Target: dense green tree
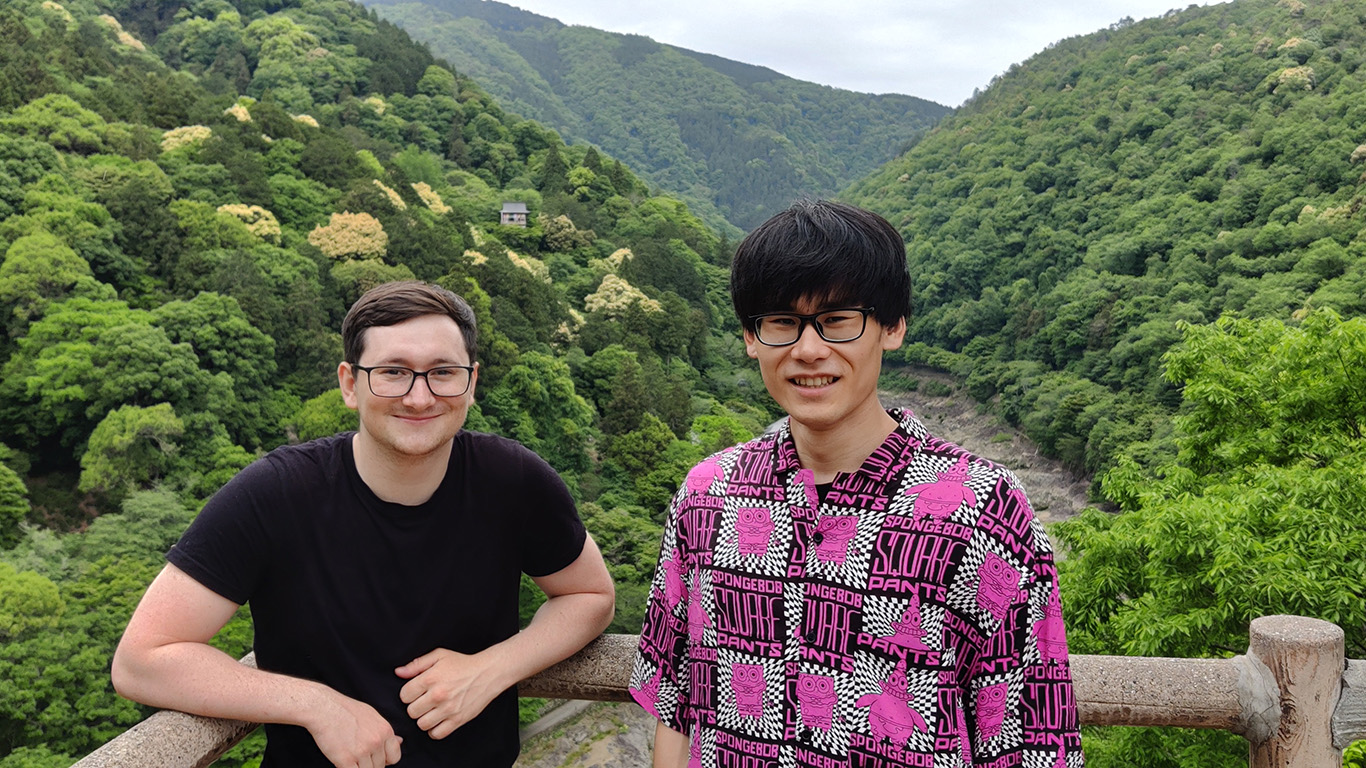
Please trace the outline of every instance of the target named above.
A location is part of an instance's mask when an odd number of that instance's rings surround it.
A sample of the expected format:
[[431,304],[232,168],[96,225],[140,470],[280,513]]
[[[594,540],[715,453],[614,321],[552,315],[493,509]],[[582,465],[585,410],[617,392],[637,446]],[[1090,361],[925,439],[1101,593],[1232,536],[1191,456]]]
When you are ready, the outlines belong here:
[[[74,296],[84,296],[92,298],[113,298],[111,289],[98,283],[93,277],[88,263],[57,237],[45,232],[18,238],[8,249],[0,266],[0,326],[4,327],[10,339],[23,335],[32,321],[42,316],[50,303]],[[0,349],[8,349],[10,343],[0,343]]]
[[215,376],[224,375],[232,382],[233,402],[215,413],[239,442],[254,447],[266,442],[279,431],[278,425],[285,412],[278,398],[273,396],[276,372],[275,343],[271,338],[253,326],[234,297],[202,291],[189,301],[172,301],[157,308],[151,312],[151,321],[165,332],[172,343],[186,343],[192,347],[202,369]]
[[80,490],[98,492],[114,503],[118,503],[131,491],[146,488],[163,478],[174,465],[179,447],[178,443],[184,432],[184,425],[169,404],[163,403],[148,407],[123,406],[112,411],[98,424],[90,435],[85,453],[81,457]]
[[81,445],[97,423],[112,409],[122,404],[149,406],[166,401],[184,413],[203,410],[232,401],[230,383],[199,368],[198,360],[189,344],[173,344],[164,331],[151,325],[146,314],[118,302],[74,298],[51,306],[45,318],[33,324],[4,369],[4,405],[0,407],[0,417],[22,446],[61,445],[68,449]]
[[[1183,344],[1168,354],[1168,377],[1184,386],[1185,406],[1177,421],[1178,454],[1174,462],[1149,471],[1128,458],[1104,476],[1102,491],[1122,512],[1116,515],[1092,510],[1054,529],[1070,551],[1060,568],[1073,648],[1079,652],[1218,658],[1246,647],[1248,622],[1259,615],[1289,614],[1319,617],[1344,628],[1349,657],[1366,654],[1366,598],[1361,591],[1366,564],[1358,554],[1366,545],[1366,402],[1358,385],[1366,371],[1366,320],[1342,320],[1330,311],[1318,311],[1291,325],[1275,320],[1224,320],[1213,326],[1188,326]],[[1095,755],[1118,765],[1134,754],[1146,755],[1145,765],[1165,766],[1199,758],[1202,765],[1239,765],[1246,760],[1246,744],[1228,735],[1123,730],[1101,736]]]
[[117,513],[108,513],[96,519],[85,533],[70,538],[67,552],[81,560],[92,562],[102,557],[129,558],[155,565],[160,564],[166,551],[176,542],[194,516],[194,512],[174,493],[166,489],[137,490],[122,500]]
[[10,136],[24,136],[44,141],[59,150],[88,154],[98,152],[105,148],[106,122],[96,113],[83,107],[73,99],[63,94],[48,94],[14,110],[8,116],[0,117],[0,129]]
[[20,475],[5,463],[0,462],[0,549],[6,549],[18,543],[21,537],[20,525],[26,518],[30,509],[27,490]]
[[593,409],[583,397],[577,393],[568,367],[564,362],[538,352],[527,352],[501,379],[496,387],[481,400],[481,413],[504,434],[513,437],[534,450],[561,472],[582,472],[589,467],[588,442],[593,426]]
[[291,419],[290,427],[298,441],[306,441],[328,436],[342,432],[357,429],[358,421],[356,412],[346,406],[339,388],[332,388],[305,402]]

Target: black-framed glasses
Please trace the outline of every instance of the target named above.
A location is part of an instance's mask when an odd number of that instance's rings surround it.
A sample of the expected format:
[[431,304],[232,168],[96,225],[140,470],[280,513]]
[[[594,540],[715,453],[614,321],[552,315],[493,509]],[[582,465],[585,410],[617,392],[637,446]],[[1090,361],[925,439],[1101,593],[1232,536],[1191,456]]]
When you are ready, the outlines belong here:
[[828,343],[843,343],[858,340],[864,333],[868,316],[876,310],[872,307],[862,308],[843,308],[828,310],[814,314],[778,313],[766,313],[750,316],[754,322],[756,336],[763,345],[777,347],[792,345],[799,340],[807,324],[813,325],[821,338]]
[[409,393],[418,377],[424,378],[430,392],[436,397],[457,397],[465,394],[470,388],[474,366],[454,365],[435,367],[425,371],[416,371],[407,367],[385,365],[369,367],[353,364],[354,369],[366,372],[369,389],[375,396],[387,398],[401,398]]

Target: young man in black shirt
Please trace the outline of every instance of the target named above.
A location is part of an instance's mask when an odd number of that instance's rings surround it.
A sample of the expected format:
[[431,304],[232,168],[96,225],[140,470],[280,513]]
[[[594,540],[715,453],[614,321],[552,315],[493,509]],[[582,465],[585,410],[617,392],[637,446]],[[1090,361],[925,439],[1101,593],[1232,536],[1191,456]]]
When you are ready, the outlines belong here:
[[[614,589],[598,548],[584,530],[564,483],[544,461],[512,440],[462,430],[477,379],[475,316],[462,299],[437,286],[407,281],[378,286],[355,303],[343,324],[344,360],[337,369],[344,402],[359,413],[359,431],[279,449],[249,466],[213,497],[168,557],[169,563],[142,598],[113,660],[113,680],[119,693],[152,706],[268,724],[265,766],[416,766],[511,765],[518,752],[515,683],[575,652],[606,628],[613,613]],[[206,644],[245,602],[252,606],[258,669],[249,668]],[[525,630],[518,631],[518,590],[523,571],[549,596]]]

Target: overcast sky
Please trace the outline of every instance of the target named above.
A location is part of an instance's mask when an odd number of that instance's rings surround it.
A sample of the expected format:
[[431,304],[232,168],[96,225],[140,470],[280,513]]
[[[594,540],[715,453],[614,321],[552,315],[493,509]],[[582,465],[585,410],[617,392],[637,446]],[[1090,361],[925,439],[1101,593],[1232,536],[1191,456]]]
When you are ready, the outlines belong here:
[[1139,21],[1192,3],[1171,0],[866,0],[860,3],[825,0],[504,0],[512,5],[571,24],[646,36],[661,42],[769,68],[794,78],[864,92],[910,94],[955,108],[999,74],[1061,39],[1097,31],[1127,16]]

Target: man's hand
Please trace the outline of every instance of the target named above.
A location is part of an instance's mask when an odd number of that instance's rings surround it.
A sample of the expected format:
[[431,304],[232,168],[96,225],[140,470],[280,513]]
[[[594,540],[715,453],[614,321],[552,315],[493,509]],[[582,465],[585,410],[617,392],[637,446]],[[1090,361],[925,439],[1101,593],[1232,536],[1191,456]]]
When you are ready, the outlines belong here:
[[485,660],[477,655],[467,655],[439,648],[395,669],[396,675],[409,681],[401,689],[400,698],[407,706],[407,711],[421,729],[434,739],[444,738],[475,717],[508,686],[500,686]]
[[371,706],[337,693],[331,700],[331,706],[322,708],[307,727],[317,746],[327,759],[338,768],[381,768],[397,763],[400,759],[402,738],[395,734],[390,724]]

